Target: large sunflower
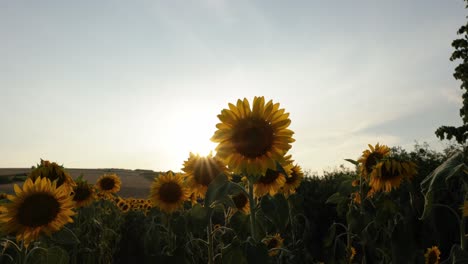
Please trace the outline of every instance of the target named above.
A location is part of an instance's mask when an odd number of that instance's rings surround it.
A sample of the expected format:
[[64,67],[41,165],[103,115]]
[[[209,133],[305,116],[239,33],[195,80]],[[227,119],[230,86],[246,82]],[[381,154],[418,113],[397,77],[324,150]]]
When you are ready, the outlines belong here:
[[424,256],[425,256],[425,264],[439,264],[440,262],[440,257],[441,253],[437,246],[433,246],[433,247],[427,249],[427,250]]
[[260,175],[264,175],[267,169],[276,169],[276,162],[284,163],[284,156],[291,147],[293,132],[287,128],[290,123],[289,114],[283,109],[279,109],[279,103],[274,104],[271,100],[266,103],[263,96],[261,97],[254,97],[252,109],[247,99],[237,101],[237,105],[229,104],[229,109],[223,109],[218,117],[221,122],[216,125],[218,129],[210,140],[219,143],[216,148],[217,154],[232,171],[237,174]]
[[114,173],[107,173],[103,175],[97,180],[95,187],[101,192],[109,194],[113,193],[117,193],[120,190],[121,186],[121,181],[119,177]]
[[264,240],[263,238],[263,242],[267,247],[269,251],[269,256],[274,256],[278,254],[279,252],[278,248],[281,248],[283,245],[283,238],[278,233],[273,236],[267,236]]
[[385,145],[379,145],[379,143],[378,142],[375,146],[375,147],[369,144],[368,147],[369,145],[370,150],[364,150],[362,156],[357,160],[360,164],[359,169],[361,173],[362,176],[366,178],[371,174],[374,167],[380,160],[389,155],[390,151],[390,149]]
[[286,196],[288,196],[295,193],[297,188],[299,187],[304,176],[302,169],[299,165],[296,165],[292,166],[290,175],[287,177],[283,187],[282,186],[281,193],[282,193]]
[[93,184],[89,184],[85,181],[78,181],[76,186],[73,189],[73,200],[75,203],[76,207],[83,207],[87,206],[92,203],[95,199],[96,198],[95,191],[92,185]]
[[171,213],[175,211],[183,205],[184,201],[188,200],[190,194],[189,189],[184,186],[183,180],[183,176],[180,174],[173,174],[171,171],[166,174],[162,174],[156,178],[152,184],[150,194],[150,198],[154,206],[159,207],[163,212]]
[[375,192],[382,190],[386,192],[390,192],[394,188],[398,188],[404,178],[409,179],[413,176],[416,171],[415,164],[411,162],[401,161],[391,158],[389,158],[380,162],[376,164],[370,176],[370,180],[369,184]]
[[32,241],[37,240],[40,234],[44,233],[48,235],[61,229],[65,224],[73,222],[72,216],[75,215],[72,197],[66,189],[64,185],[56,188],[56,182],[52,182],[46,178],[39,178],[34,181],[30,179],[26,179],[22,190],[18,185],[14,185],[16,196],[8,196],[11,202],[4,205],[8,211],[0,215],[1,229],[4,233],[11,234],[16,234],[17,241],[23,240],[27,247]]
[[275,170],[267,169],[265,176],[258,178],[257,182],[254,183],[254,193],[256,197],[260,197],[269,194],[272,196],[276,194],[284,185],[286,181],[286,177],[285,176],[282,172]]
[[48,178],[51,182],[56,181],[57,188],[64,184],[68,192],[71,193],[73,189],[76,185],[69,173],[65,171],[64,167],[59,165],[56,163],[41,159],[41,163],[34,169],[31,172],[27,177],[34,181],[38,178]]
[[204,198],[209,184],[213,181],[213,179],[221,173],[226,173],[226,167],[217,157],[213,157],[211,153],[208,156],[204,157],[190,153],[188,160],[184,162],[184,168],[182,169],[185,173],[187,181],[187,187],[197,196],[195,197]]

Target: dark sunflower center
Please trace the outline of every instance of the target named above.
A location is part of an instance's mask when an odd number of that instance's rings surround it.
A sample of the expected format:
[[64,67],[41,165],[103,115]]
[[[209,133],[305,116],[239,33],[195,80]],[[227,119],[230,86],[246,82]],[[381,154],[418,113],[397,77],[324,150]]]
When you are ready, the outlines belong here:
[[383,154],[382,156],[381,154],[376,152],[372,152],[368,157],[366,160],[365,164],[365,168],[366,172],[370,174],[375,165],[377,164],[379,160],[383,158]]
[[37,227],[49,224],[51,222],[55,219],[60,210],[60,204],[55,197],[49,194],[45,193],[37,193],[39,194],[34,194],[26,198],[19,207],[17,217],[20,224],[24,226],[31,227]]
[[110,178],[104,178],[100,181],[100,185],[102,189],[107,191],[108,190],[112,190],[114,188],[115,184],[115,183],[114,179]]
[[430,251],[429,255],[428,256],[428,262],[426,263],[433,264],[437,263],[437,255],[435,251]]
[[202,159],[195,165],[194,172],[194,177],[196,182],[202,185],[207,186],[208,186],[217,175],[221,173],[221,169],[219,167],[215,162],[215,161],[208,159]]
[[261,119],[244,119],[239,121],[234,132],[233,136],[232,141],[237,152],[246,157],[250,158],[254,158],[259,157],[266,154],[271,148],[273,144],[274,135],[274,131],[271,124]]
[[381,169],[381,178],[384,180],[388,180],[393,179],[399,176],[400,176],[400,171],[397,169],[394,170],[392,165],[389,167],[388,167],[384,165]]
[[178,202],[182,195],[182,189],[180,185],[174,182],[168,182],[163,184],[162,184],[159,191],[160,198],[163,202],[168,203],[173,203]]
[[258,182],[261,183],[266,184],[270,184],[276,181],[280,174],[278,171],[270,170],[272,169],[267,169],[265,176],[259,178]]
[[74,201],[83,201],[89,198],[91,194],[91,191],[89,187],[87,186],[83,186],[81,185],[74,189],[75,194],[73,198]]
[[248,201],[248,198],[244,195],[241,193],[237,194],[237,195],[232,197],[234,203],[237,209],[241,209],[244,208]]
[[277,239],[273,238],[269,240],[267,244],[267,247],[270,249],[278,247],[278,243]]

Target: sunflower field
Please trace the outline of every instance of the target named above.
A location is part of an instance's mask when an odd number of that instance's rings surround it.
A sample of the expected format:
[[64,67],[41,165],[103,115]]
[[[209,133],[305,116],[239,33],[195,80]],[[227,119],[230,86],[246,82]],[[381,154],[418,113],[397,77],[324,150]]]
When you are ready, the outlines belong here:
[[295,263],[468,263],[466,240],[465,219],[468,215],[466,149],[453,147],[442,153],[432,151],[426,146],[418,146],[411,152],[379,144],[369,145],[357,159],[346,159],[355,166],[355,170],[343,169],[317,177],[306,175],[288,153],[294,140],[288,113],[272,100],[266,102],[263,97],[255,97],[251,103],[246,99],[238,101],[222,110],[212,140],[218,144],[215,155],[202,156],[190,153],[180,172],[164,172],[154,176],[146,199],[119,196],[122,183],[117,173],[102,174],[94,185],[89,183],[81,176],[74,180],[64,167],[44,159],[33,168],[21,186],[15,184],[11,194],[0,194],[0,263]]

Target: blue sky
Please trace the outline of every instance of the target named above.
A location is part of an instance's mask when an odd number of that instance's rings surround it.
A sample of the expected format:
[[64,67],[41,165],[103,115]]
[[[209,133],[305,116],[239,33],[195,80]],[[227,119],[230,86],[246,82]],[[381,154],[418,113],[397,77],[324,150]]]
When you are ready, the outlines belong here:
[[460,83],[451,77],[458,62],[449,62],[452,49],[450,45],[459,27],[466,22],[466,11],[462,0],[367,1],[233,1],[211,0],[185,1],[0,1],[0,106],[0,157],[0,167],[28,167],[39,162],[40,158],[56,161],[68,167],[96,168],[111,167],[135,169],[180,170],[190,151],[205,154],[216,145],[209,140],[214,133],[218,115],[229,102],[261,95],[280,103],[290,114],[296,141],[290,151],[297,163],[307,170],[318,172],[335,168],[346,158],[357,158],[369,143],[379,143],[411,149],[415,141],[426,142],[438,150],[446,144],[435,137],[434,130],[441,125],[457,125],[461,123],[458,113],[461,103]]

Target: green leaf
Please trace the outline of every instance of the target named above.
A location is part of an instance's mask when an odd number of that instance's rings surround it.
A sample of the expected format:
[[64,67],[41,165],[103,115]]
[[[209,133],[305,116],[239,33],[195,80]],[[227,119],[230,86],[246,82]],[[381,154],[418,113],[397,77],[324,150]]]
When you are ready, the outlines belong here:
[[335,239],[336,233],[336,224],[333,224],[329,229],[327,234],[324,240],[324,246],[326,247],[330,247]]
[[235,183],[229,181],[226,175],[220,174],[209,184],[204,203],[205,207],[214,207],[217,203],[221,203],[231,205],[233,204],[232,200],[228,196],[239,192],[244,191],[241,186]]
[[195,226],[197,226],[201,228],[206,228],[207,224],[208,225],[211,214],[211,213],[213,209],[209,207],[204,207],[198,204],[196,204],[190,211],[189,215],[190,215],[192,222]]
[[268,219],[273,222],[277,229],[283,231],[286,227],[288,222],[289,216],[289,205],[283,194],[278,194],[273,197],[267,195],[267,196],[262,197],[260,205],[263,212]]
[[52,238],[53,241],[60,245],[76,245],[80,243],[80,241],[76,235],[74,234],[72,230],[66,227],[63,228],[58,232],[53,235]]
[[344,160],[349,162],[357,166],[357,165],[360,163],[352,159],[344,159]]
[[27,256],[27,263],[37,264],[60,263],[69,263],[69,257],[67,252],[61,248],[60,247],[42,248],[38,247],[33,249],[32,249],[28,255]]
[[325,203],[328,204],[338,204],[344,201],[345,200],[347,200],[347,197],[342,196],[340,193],[336,192],[327,199]]
[[438,167],[424,179],[421,183],[421,188],[423,193],[425,197],[425,202],[423,214],[420,218],[421,220],[426,218],[432,210],[432,204],[434,199],[433,194],[436,190],[446,187],[447,180],[459,174],[460,171],[466,168],[466,167],[463,161],[463,152],[458,152],[453,155]]

